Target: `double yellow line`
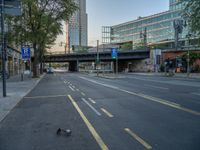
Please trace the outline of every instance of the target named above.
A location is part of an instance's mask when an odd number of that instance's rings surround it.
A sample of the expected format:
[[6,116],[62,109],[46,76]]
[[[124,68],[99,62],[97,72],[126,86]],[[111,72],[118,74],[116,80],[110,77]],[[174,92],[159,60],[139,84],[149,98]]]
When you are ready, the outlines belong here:
[[107,146],[105,144],[100,136],[96,131],[95,129],[89,121],[81,110],[78,105],[73,98],[69,95],[68,96],[68,97],[71,102],[77,111],[80,115],[83,120],[91,133],[98,144],[100,146],[101,150],[109,150]]

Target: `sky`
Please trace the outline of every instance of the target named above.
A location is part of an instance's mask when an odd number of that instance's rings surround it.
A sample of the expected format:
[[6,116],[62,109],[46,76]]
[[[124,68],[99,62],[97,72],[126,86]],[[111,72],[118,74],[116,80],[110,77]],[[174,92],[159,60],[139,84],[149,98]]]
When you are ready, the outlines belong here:
[[[95,46],[97,40],[101,40],[101,30],[102,26],[110,26],[115,25],[136,19],[140,16],[142,17],[165,11],[169,9],[169,0],[86,0],[87,5],[88,23],[88,45],[91,46]],[[65,42],[65,34],[64,34],[60,36],[59,36],[53,49],[55,49],[55,48],[59,51],[64,51],[64,47],[60,47],[59,44],[61,41]]]

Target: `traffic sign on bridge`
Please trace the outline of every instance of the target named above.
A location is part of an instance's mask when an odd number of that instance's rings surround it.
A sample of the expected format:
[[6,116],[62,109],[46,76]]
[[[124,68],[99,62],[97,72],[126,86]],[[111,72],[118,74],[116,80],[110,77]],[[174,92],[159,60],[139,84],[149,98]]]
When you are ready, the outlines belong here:
[[112,47],[111,52],[112,59],[117,59],[118,55],[118,49],[117,48],[113,48]]

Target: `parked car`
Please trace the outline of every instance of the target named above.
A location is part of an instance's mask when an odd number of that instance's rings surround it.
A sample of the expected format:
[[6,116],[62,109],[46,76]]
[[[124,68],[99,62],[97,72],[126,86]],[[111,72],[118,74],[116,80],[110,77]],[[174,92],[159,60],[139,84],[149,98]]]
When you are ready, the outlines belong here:
[[53,74],[54,73],[54,69],[51,67],[47,69],[47,73],[49,74]]

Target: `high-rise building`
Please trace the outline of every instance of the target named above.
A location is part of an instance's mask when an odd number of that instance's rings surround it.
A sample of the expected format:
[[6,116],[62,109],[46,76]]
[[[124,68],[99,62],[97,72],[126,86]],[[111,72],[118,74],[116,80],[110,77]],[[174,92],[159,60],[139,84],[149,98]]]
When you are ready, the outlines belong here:
[[[138,46],[138,44],[143,43],[148,44],[146,45],[163,44],[169,48],[175,46],[174,39],[175,39],[175,35],[174,22],[178,20],[183,24],[184,24],[182,17],[182,12],[184,5],[180,0],[169,0],[169,10],[167,11],[152,15],[145,17],[139,17],[135,20],[134,20],[120,24],[109,27],[103,27],[102,32],[102,39],[103,43],[121,44],[126,43],[131,43],[133,44],[133,48]],[[180,44],[184,45],[185,43],[187,33],[188,35],[188,31],[187,27],[183,27],[183,29],[181,33],[180,33],[178,37],[180,42],[183,42]]]
[[79,8],[73,15],[70,19],[70,20],[66,22],[66,45],[68,50],[71,50],[73,46],[87,46],[88,41],[87,22],[88,18],[87,20],[86,5],[86,0],[74,0],[77,5]]

